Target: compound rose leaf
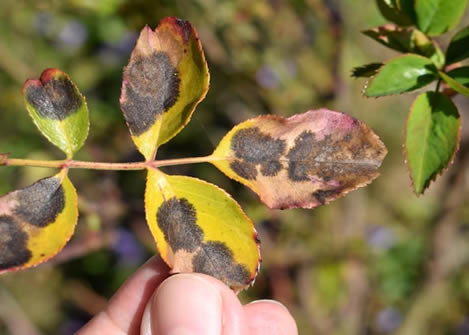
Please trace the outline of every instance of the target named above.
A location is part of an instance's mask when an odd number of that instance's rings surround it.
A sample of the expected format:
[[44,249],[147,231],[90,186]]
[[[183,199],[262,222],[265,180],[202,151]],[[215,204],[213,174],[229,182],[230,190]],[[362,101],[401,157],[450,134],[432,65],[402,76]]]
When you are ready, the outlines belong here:
[[44,178],[25,188],[12,192],[0,197],[0,273],[18,270],[34,266],[47,260],[55,255],[62,249],[73,234],[78,219],[77,198],[75,189],[68,177],[65,169],[53,177]]
[[269,207],[282,209],[295,207],[310,208],[325,204],[359,187],[366,185],[378,176],[378,169],[387,152],[386,148],[376,135],[363,123],[345,114],[324,109],[320,109],[293,116],[287,119],[277,116],[267,115],[248,120],[234,127],[222,140],[210,158],[210,162],[225,174],[249,187],[260,196],[261,200]]
[[58,147],[70,158],[82,147],[88,135],[89,127],[89,118],[87,105],[84,97],[75,85],[70,79],[67,74],[55,68],[44,70],[38,80],[27,80],[23,87],[23,93],[25,105],[34,122],[44,136],[52,143]]
[[253,282],[257,274],[260,258],[257,235],[252,222],[244,213],[240,207],[226,192],[214,185],[198,179],[184,176],[168,176],[158,170],[149,169],[145,197],[146,217],[151,231],[155,239],[161,256],[174,272],[196,272],[208,274],[222,281],[236,291],[243,289]]
[[130,58],[129,63],[124,70],[120,102],[121,108],[131,133],[134,143],[147,160],[154,159],[158,146],[168,141],[173,137],[188,123],[197,104],[205,97],[209,83],[209,73],[198,35],[194,28],[189,22],[173,17],[169,17],[162,20],[154,32],[147,26],[142,30]]

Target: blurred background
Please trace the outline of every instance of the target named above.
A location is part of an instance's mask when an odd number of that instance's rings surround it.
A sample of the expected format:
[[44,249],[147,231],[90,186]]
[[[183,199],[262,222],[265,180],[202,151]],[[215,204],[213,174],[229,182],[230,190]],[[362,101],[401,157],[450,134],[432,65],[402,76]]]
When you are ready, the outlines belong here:
[[[263,260],[255,285],[239,295],[243,302],[272,297],[287,305],[296,320],[301,334],[458,334],[469,334],[469,194],[468,190],[469,140],[468,126],[463,126],[462,145],[453,165],[421,198],[413,195],[401,151],[405,118],[414,94],[369,100],[361,96],[363,81],[349,78],[353,67],[390,58],[395,54],[362,35],[359,31],[385,23],[373,1],[339,0],[33,0],[0,0],[0,152],[10,152],[12,158],[61,159],[63,155],[38,133],[22,105],[21,86],[27,78],[37,78],[44,68],[56,67],[68,73],[87,98],[91,120],[90,137],[75,159],[113,162],[142,160],[131,140],[118,104],[123,67],[127,62],[139,31],[146,23],[154,28],[164,16],[177,16],[191,21],[199,32],[211,72],[211,87],[206,99],[200,104],[190,124],[175,138],[159,150],[159,159],[205,155],[210,153],[222,137],[233,125],[256,115],[269,113],[287,116],[323,106],[348,113],[366,122],[382,139],[389,150],[379,178],[368,187],[351,193],[327,206],[311,210],[269,211],[251,191],[230,180],[208,164],[164,168],[165,172],[196,176],[217,184],[232,194],[253,220],[260,235]],[[79,192],[80,219],[73,239],[55,259],[34,269],[0,277],[0,335],[72,334],[101,309],[116,290],[156,249],[144,218],[143,201],[145,173],[141,172],[105,172],[72,170],[70,175]],[[40,168],[0,167],[0,194],[25,186],[56,171]],[[464,119],[469,103],[461,97],[454,97]],[[448,35],[439,40],[445,48]]]

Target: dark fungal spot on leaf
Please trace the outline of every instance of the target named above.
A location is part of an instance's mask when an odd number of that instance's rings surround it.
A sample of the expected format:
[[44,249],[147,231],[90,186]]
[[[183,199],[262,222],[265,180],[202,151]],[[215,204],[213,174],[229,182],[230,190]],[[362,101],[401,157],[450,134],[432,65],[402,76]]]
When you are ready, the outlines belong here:
[[242,161],[238,160],[236,160],[230,163],[230,165],[231,169],[240,176],[246,179],[251,180],[255,180],[257,176],[257,171],[256,166],[255,164]]
[[234,261],[232,253],[223,242],[214,241],[210,241],[203,244],[200,249],[193,258],[193,266],[195,272],[204,273],[210,275],[227,283],[232,283],[234,287],[236,284],[240,285],[244,285],[250,281],[249,271],[242,265],[238,264]]
[[[231,148],[234,152],[237,158],[247,163],[261,166],[261,174],[265,176],[276,176],[278,172],[283,168],[279,160],[281,155],[285,152],[286,144],[284,140],[278,139],[274,139],[272,136],[262,133],[258,127],[254,127],[238,130],[233,136],[231,144]],[[242,171],[252,171],[252,167],[248,167],[244,166],[244,169],[239,169],[239,163],[238,165],[238,171],[234,169],[233,170],[242,177],[244,176],[237,172]],[[256,179],[255,175],[253,177],[245,179]],[[252,176],[253,172],[246,175]]]
[[315,149],[314,146],[314,134],[306,131],[301,134],[295,139],[295,146],[288,152],[287,157],[289,159],[288,170],[288,174],[290,179],[294,181],[303,181],[308,180],[308,164],[306,164],[305,160],[308,156],[312,156]]
[[201,245],[203,238],[203,232],[196,223],[196,211],[192,204],[187,199],[183,198],[178,199],[174,197],[162,203],[157,212],[157,222],[173,252],[180,250],[184,250],[188,252],[193,252]]
[[337,188],[339,189],[323,190],[319,190],[315,192],[312,194],[320,204],[324,205],[329,199],[333,199],[335,195],[341,194],[342,190],[341,188]]
[[133,135],[139,135],[145,132],[154,124],[156,117],[166,111],[174,105],[178,99],[180,80],[178,72],[173,66],[167,53],[163,52],[155,52],[147,57],[138,57],[130,61],[124,72],[124,82],[125,100],[121,101],[121,106],[126,120]]
[[56,120],[62,121],[72,114],[78,111],[82,103],[81,97],[76,89],[68,78],[58,77],[60,78],[52,78],[43,85],[32,84],[27,86],[25,92],[25,97],[28,103],[32,105],[41,117]]
[[32,255],[30,250],[27,249],[28,236],[21,228],[18,222],[13,217],[4,215],[0,217],[0,270],[8,269],[9,268],[23,265],[30,260]]
[[[333,190],[337,194],[345,189],[368,179],[370,175],[376,173],[376,163],[371,157],[375,156],[375,152],[370,150],[370,145],[364,137],[360,135],[346,134],[341,137],[333,137],[329,135],[318,141],[313,133],[306,131],[298,136],[295,140],[295,145],[291,148],[286,156],[289,160],[288,167],[288,175],[291,180],[298,182],[307,181],[314,177],[320,177],[325,183],[334,180],[339,183],[341,189]],[[322,203],[324,199],[331,197],[331,194],[318,193],[315,197]]]
[[54,222],[59,214],[62,212],[65,206],[65,196],[63,188],[59,179],[54,177],[43,179],[21,190],[17,191],[17,195],[18,206],[15,208],[14,213],[19,219],[36,226],[40,227],[44,227]]

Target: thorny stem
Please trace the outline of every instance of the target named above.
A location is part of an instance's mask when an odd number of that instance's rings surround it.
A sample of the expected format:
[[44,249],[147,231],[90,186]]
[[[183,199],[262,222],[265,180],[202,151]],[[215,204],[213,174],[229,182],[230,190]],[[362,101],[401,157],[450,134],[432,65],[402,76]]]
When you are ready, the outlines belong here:
[[9,166],[28,166],[54,168],[68,168],[70,169],[75,168],[101,170],[141,170],[149,168],[156,168],[164,166],[173,166],[177,165],[201,163],[219,160],[220,158],[208,156],[161,160],[155,160],[143,162],[130,162],[118,163],[96,162],[69,160],[53,160],[49,161],[43,160],[36,160],[7,158],[0,162],[0,165]]

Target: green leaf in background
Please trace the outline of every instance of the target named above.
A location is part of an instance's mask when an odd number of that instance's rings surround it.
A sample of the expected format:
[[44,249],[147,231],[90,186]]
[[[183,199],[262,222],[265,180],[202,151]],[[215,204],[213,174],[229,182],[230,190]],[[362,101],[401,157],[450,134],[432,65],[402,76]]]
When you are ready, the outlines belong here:
[[443,67],[444,63],[444,55],[439,46],[419,30],[412,28],[403,28],[397,25],[391,24],[386,24],[386,25],[363,31],[362,33],[387,47],[403,53],[415,53],[430,58],[435,64],[439,68]]
[[416,21],[415,6],[415,0],[397,0],[397,6],[401,13],[402,12],[408,18],[409,18],[413,25]]
[[169,17],[162,20],[154,32],[147,26],[142,30],[132,53],[129,63],[124,70],[120,102],[122,111],[130,130],[132,138],[140,152],[149,160],[155,157],[158,146],[168,141],[173,137],[188,123],[197,104],[205,97],[209,83],[209,73],[198,35],[194,28],[189,22],[173,17]]
[[462,84],[457,81],[447,74],[441,71],[439,73],[441,77],[451,88],[457,92],[466,96],[467,97],[469,97],[469,88]]
[[467,4],[467,0],[416,0],[415,7],[417,26],[420,30],[429,35],[434,36],[444,33],[456,26],[464,13]]
[[352,72],[351,76],[356,78],[363,77],[368,78],[374,76],[381,67],[384,64],[380,63],[370,63],[362,66],[356,67],[353,70],[352,68]]
[[469,26],[467,26],[461,30],[456,34],[452,38],[448,47],[446,55],[446,64],[449,65],[465,59],[469,57]]
[[241,208],[226,192],[214,185],[195,178],[184,176],[170,176],[154,169],[149,169],[145,197],[146,217],[151,231],[156,241],[161,256],[172,269],[172,272],[197,272],[211,275],[219,279],[236,291],[247,287],[255,278],[259,269],[260,256],[257,235],[252,222],[244,213]]
[[66,168],[54,176],[42,179],[27,187],[7,194],[0,198],[0,273],[18,270],[37,265],[56,255],[65,245],[73,234],[78,218],[77,195],[74,187],[68,178]]
[[467,66],[463,67],[457,68],[448,72],[447,75],[448,75],[459,83],[468,87],[469,87],[469,66]]
[[413,54],[408,54],[391,59],[381,67],[376,76],[369,81],[365,90],[365,96],[374,97],[402,93],[414,90],[422,87],[437,79],[437,70],[433,62],[428,58]]
[[407,119],[405,141],[405,151],[406,161],[414,188],[414,191],[418,194],[423,193],[431,181],[447,167],[450,165],[459,145],[459,139],[461,124],[461,120],[457,109],[450,98],[440,93],[431,92],[427,92],[418,96],[411,109]]
[[88,110],[85,98],[81,94],[78,89],[70,79],[67,74],[55,68],[44,70],[39,80],[27,80],[23,87],[24,102],[27,109],[35,124],[46,138],[51,142],[58,147],[70,158],[82,147],[88,135],[89,127],[89,119]]
[[[391,0],[376,0],[376,3],[383,17],[390,21],[403,26],[407,26],[412,24],[412,18],[407,15],[411,13],[408,10],[407,2],[410,0],[405,1]],[[404,6],[399,5],[400,2],[402,2]]]

